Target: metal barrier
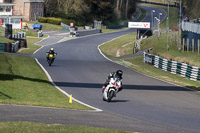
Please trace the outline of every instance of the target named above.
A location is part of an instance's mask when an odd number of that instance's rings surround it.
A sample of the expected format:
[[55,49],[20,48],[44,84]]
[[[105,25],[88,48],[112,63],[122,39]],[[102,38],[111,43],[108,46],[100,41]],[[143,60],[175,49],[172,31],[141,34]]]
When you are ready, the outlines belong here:
[[43,35],[43,34],[42,30],[39,30],[38,33],[38,37],[42,37]]
[[80,31],[75,32],[77,33],[76,34],[77,37],[89,35],[101,33],[101,29],[96,29],[92,30]]
[[16,42],[11,44],[11,52],[16,53],[19,49],[19,41]]
[[12,37],[12,38],[16,38],[20,39],[26,37],[26,32],[17,32],[17,34],[13,34]]
[[61,22],[61,24],[62,28],[63,26],[62,31],[70,31],[69,28],[70,30],[70,26],[65,24]]
[[0,51],[3,52],[4,52],[5,47],[5,43],[0,43]]
[[170,72],[170,73],[179,75],[185,78],[187,78],[194,81],[200,81],[200,68],[183,63],[178,62],[165,59],[155,55],[149,54],[148,54],[144,52],[144,62],[152,65],[157,68],[162,69],[162,70]]

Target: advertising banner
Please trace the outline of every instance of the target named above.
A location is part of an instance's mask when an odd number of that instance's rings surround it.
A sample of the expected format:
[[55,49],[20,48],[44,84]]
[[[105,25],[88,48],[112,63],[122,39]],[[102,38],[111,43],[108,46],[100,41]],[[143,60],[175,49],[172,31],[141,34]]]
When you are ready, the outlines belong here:
[[150,22],[129,22],[128,27],[130,28],[132,28],[141,29],[139,28],[144,29],[149,29],[150,27]]

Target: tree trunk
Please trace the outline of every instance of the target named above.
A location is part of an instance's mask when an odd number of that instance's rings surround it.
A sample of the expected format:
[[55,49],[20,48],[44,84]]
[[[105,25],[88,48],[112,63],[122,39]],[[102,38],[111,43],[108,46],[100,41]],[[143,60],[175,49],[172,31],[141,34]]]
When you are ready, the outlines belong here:
[[125,15],[127,19],[128,11],[128,6],[129,0],[126,0],[126,6]]
[[120,9],[121,11],[122,7],[123,2],[122,1],[124,0],[120,0]]
[[119,9],[119,1],[121,0],[117,0],[116,7],[117,12]]

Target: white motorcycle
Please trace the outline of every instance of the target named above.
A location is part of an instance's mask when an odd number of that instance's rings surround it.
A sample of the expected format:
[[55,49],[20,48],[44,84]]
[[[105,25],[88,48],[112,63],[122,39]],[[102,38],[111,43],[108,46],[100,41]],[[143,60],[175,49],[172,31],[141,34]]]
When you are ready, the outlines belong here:
[[103,93],[103,101],[111,102],[109,101],[111,101],[113,97],[115,97],[119,89],[122,85],[122,81],[118,78],[111,78],[109,83],[106,87]]

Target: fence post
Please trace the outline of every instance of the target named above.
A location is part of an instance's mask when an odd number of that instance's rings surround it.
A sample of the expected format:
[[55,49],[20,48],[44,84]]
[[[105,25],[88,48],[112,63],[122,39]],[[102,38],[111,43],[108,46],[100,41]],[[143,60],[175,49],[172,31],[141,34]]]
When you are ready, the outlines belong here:
[[187,37],[187,53],[189,50],[189,39]]
[[199,47],[200,48],[199,44],[200,46],[200,40],[198,38],[198,55],[200,51]]
[[185,38],[183,38],[183,45],[182,48],[184,53],[184,48],[185,44],[184,46],[185,42]]
[[192,52],[194,52],[194,39],[192,39]]
[[177,34],[177,38],[175,39],[177,39],[176,44],[177,42],[177,48],[179,45],[179,36]]
[[174,36],[174,43],[176,44],[177,43],[176,40],[177,36],[176,38],[176,33],[174,32],[175,33]]

